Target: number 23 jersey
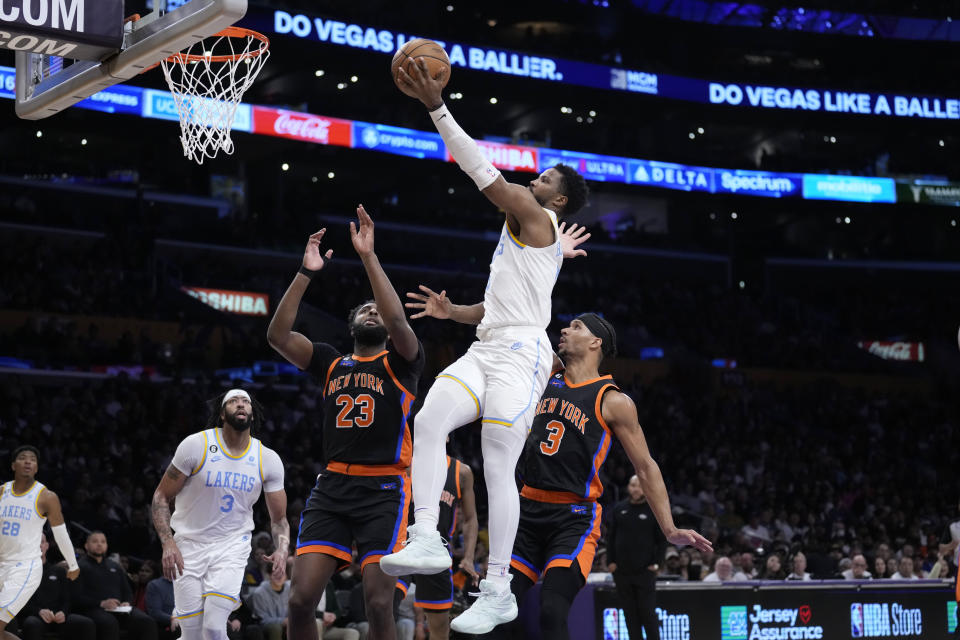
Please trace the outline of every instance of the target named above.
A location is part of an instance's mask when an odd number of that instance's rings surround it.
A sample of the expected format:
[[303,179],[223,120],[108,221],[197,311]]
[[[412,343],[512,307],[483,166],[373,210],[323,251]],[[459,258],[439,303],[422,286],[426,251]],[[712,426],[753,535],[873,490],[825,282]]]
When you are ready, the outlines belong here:
[[537,406],[534,420],[525,446],[524,463],[524,481],[527,486],[541,490],[566,492],[583,500],[596,500],[603,492],[599,471],[605,460],[612,442],[612,435],[601,414],[603,395],[610,390],[619,390],[610,374],[574,385],[568,382],[562,370],[552,374]]
[[171,464],[188,478],[176,499],[170,525],[178,538],[207,542],[253,531],[252,510],[262,491],[275,492],[284,489],[284,470],[278,454],[261,443],[259,439],[251,437],[246,451],[238,455],[230,453],[224,448],[220,427],[192,434],[183,440],[178,447]]
[[323,406],[322,459],[325,464],[332,462],[361,465],[388,465],[409,466],[412,455],[412,440],[408,424],[410,411],[416,396],[419,379],[424,367],[424,350],[419,342],[416,360],[408,361],[393,349],[388,348],[373,356],[361,357],[353,354],[341,355],[329,344],[315,342],[312,361],[307,370],[322,380]]

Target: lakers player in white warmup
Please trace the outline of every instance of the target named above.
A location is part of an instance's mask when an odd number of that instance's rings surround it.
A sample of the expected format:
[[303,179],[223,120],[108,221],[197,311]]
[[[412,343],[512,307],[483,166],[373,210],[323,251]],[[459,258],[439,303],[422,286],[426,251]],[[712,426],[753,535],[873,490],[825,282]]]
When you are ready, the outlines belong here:
[[25,605],[36,590],[42,579],[41,540],[44,525],[49,522],[55,541],[68,565],[67,578],[75,581],[80,572],[74,549],[65,524],[60,501],[57,495],[35,480],[39,464],[39,450],[28,445],[14,449],[12,465],[15,479],[0,486],[0,639],[17,638],[5,630],[7,625]]
[[[154,524],[163,545],[162,566],[164,575],[173,581],[175,602],[174,617],[181,628],[183,640],[226,640],[228,615],[238,606],[244,569],[251,550],[251,534],[254,528],[252,509],[263,491],[268,509],[276,551],[270,556],[273,578],[282,581],[289,549],[289,526],[286,515],[283,466],[279,456],[250,434],[250,428],[263,422],[249,394],[241,389],[231,389],[218,400],[209,429],[188,436],[181,442],[153,497],[152,509]],[[175,509],[171,518],[170,505],[175,499]]]
[[487,198],[507,214],[493,259],[483,302],[471,308],[478,324],[477,338],[466,354],[439,375],[416,419],[412,471],[415,524],[408,528],[409,538],[404,550],[381,558],[381,568],[390,575],[436,573],[447,570],[451,562],[437,529],[439,502],[446,474],[445,440],[449,432],[482,416],[482,449],[489,502],[489,566],[486,579],[480,582],[480,596],[473,606],[450,624],[454,631],[479,635],[517,616],[517,605],[510,589],[510,560],[519,518],[519,498],[514,478],[515,468],[533,418],[536,402],[545,388],[552,364],[552,351],[545,330],[551,318],[551,293],[564,258],[557,216],[574,214],[585,204],[587,189],[583,177],[565,164],[546,170],[526,186],[508,183],[453,118],[441,98],[445,77],[431,78],[422,59],[408,73],[400,66],[398,82],[404,92],[419,99],[425,106],[452,156]]

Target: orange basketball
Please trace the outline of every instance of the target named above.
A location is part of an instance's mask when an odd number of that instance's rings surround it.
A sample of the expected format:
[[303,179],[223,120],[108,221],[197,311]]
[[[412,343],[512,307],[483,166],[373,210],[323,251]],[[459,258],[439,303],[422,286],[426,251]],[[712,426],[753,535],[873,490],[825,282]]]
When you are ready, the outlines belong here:
[[436,42],[428,39],[418,38],[407,42],[395,53],[391,65],[391,75],[400,90],[411,96],[398,81],[398,74],[401,66],[409,73],[415,59],[423,59],[432,78],[438,79],[443,71],[447,70],[446,76],[444,80],[444,87],[449,79],[450,61],[444,49]]

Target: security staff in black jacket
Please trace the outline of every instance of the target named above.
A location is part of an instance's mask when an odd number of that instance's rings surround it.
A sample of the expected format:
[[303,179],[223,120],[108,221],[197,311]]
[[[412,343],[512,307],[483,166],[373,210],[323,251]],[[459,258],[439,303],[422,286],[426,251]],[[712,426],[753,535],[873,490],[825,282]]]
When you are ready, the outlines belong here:
[[627,627],[630,638],[643,638],[641,627],[645,628],[647,640],[660,640],[659,623],[655,608],[655,585],[660,563],[666,549],[666,540],[645,497],[638,477],[634,475],[629,481],[628,490],[629,499],[614,506],[609,522],[607,555],[608,569],[613,575],[621,606],[626,616]]
[[48,543],[45,533],[41,538],[41,558],[43,565],[43,575],[41,583],[18,615],[20,622],[20,634],[24,640],[40,640],[48,633],[55,633],[58,637],[68,640],[94,640],[96,633],[95,625],[91,619],[71,612],[69,582],[66,576],[66,570],[63,566],[50,564],[47,560]]

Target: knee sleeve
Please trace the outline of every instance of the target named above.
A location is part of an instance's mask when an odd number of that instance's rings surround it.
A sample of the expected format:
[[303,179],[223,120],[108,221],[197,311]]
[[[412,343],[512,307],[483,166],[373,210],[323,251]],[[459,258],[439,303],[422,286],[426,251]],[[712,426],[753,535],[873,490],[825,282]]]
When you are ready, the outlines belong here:
[[180,640],[202,640],[202,636],[203,614],[193,616],[184,618],[178,618],[178,623],[181,630]]
[[458,379],[441,374],[435,381],[415,419],[412,471],[412,490],[415,509],[414,519],[418,523],[431,520],[435,526],[439,515],[439,503],[447,473],[445,460],[446,452],[446,438],[451,431],[477,418],[479,413],[479,405],[476,396]]
[[567,620],[572,603],[583,583],[583,577],[572,567],[551,569],[546,573],[541,591],[541,601],[540,624],[543,637],[563,639],[568,638],[567,625]]
[[527,432],[517,428],[485,424],[482,431],[481,439],[484,464],[484,472],[489,504],[489,563],[492,568],[503,568],[509,572],[509,565],[519,519],[519,496],[515,479],[516,464],[522,451]]

